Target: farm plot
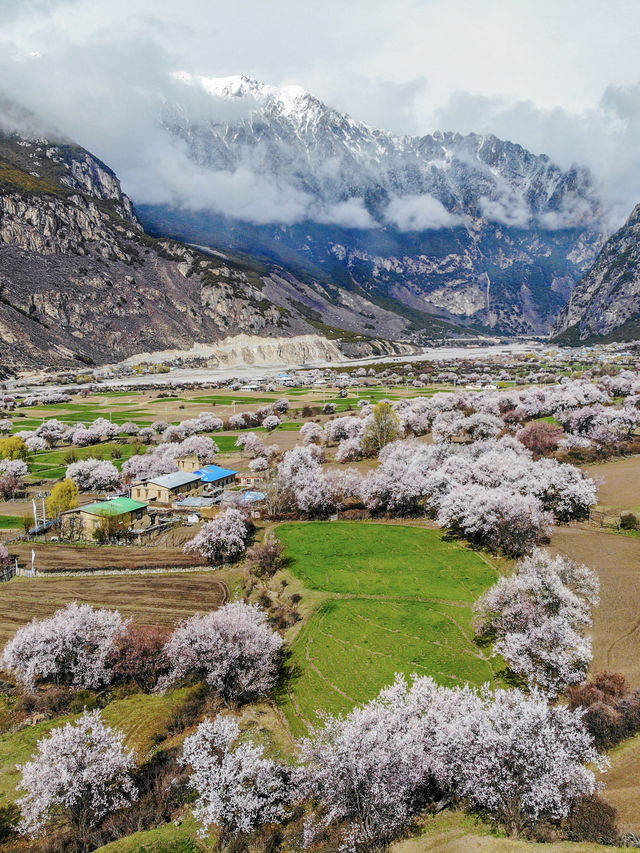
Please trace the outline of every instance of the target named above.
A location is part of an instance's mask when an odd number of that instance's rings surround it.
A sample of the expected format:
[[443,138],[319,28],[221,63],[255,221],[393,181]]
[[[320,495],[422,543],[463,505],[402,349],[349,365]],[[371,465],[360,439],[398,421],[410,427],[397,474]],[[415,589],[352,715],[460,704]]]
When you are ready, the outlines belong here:
[[552,540],[552,550],[562,553],[588,566],[597,572],[601,586],[599,607],[595,609],[593,626],[589,632],[592,636],[594,657],[591,671],[610,670],[622,672],[633,687],[640,687],[640,657],[638,653],[640,636],[640,540],[611,532],[562,526],[555,529]]
[[640,512],[640,488],[638,484],[640,477],[640,455],[628,458],[616,459],[603,463],[585,466],[585,471],[599,483],[598,496],[598,507],[615,516],[621,511]]
[[72,601],[116,609],[125,617],[145,625],[171,625],[200,611],[214,610],[228,599],[229,593],[226,582],[215,573],[200,573],[108,576],[90,577],[15,578],[2,585],[0,597],[0,648],[12,637],[17,629],[34,618],[46,617]]
[[422,527],[344,522],[332,523],[315,522],[283,524],[276,531],[287,547],[291,573],[302,583],[316,608],[294,641],[292,651],[293,675],[283,709],[296,736],[316,720],[315,711],[343,712],[372,697],[399,672],[431,675],[441,684],[482,683],[494,679],[492,663],[474,643],[470,607],[477,597],[496,580],[496,571],[477,554],[453,543],[444,541],[440,532]]
[[38,571],[54,573],[70,570],[77,571],[131,570],[165,568],[176,568],[195,567],[202,564],[197,556],[184,554],[180,547],[165,547],[108,546],[20,542],[11,545],[10,552],[12,556],[17,556],[20,565],[31,564],[31,550],[35,550],[35,565]]
[[[65,476],[67,464],[65,460],[71,448],[65,447],[31,454],[28,461],[30,472],[33,477],[39,479],[59,479]],[[73,448],[73,452],[78,460],[90,458],[100,458],[112,462],[119,470],[125,461],[137,452],[137,447],[128,443],[106,442],[86,447]]]

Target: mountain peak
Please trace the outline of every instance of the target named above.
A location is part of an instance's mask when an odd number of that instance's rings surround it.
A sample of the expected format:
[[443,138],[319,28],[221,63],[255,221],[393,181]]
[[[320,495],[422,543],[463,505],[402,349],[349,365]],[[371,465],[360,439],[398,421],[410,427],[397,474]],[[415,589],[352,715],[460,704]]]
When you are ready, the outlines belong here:
[[290,85],[276,86],[264,83],[256,79],[243,74],[218,77],[209,77],[202,75],[194,75],[184,71],[174,72],[174,78],[188,85],[199,86],[205,91],[215,97],[226,98],[253,98],[262,105],[269,102],[278,104],[284,113],[290,113],[300,108],[301,103],[313,97],[303,87],[296,85]]

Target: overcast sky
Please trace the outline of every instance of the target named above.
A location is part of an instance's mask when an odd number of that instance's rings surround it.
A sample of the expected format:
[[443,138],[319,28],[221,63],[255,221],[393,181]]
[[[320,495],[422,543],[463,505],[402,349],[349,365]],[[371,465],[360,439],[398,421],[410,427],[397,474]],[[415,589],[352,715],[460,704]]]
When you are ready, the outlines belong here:
[[244,73],[273,84],[299,83],[333,106],[371,124],[399,133],[427,133],[437,129],[490,132],[551,156],[565,167],[576,161],[590,166],[609,198],[623,210],[640,201],[640,51],[636,40],[640,29],[639,0],[342,0],[18,0],[0,0],[0,87],[99,155],[132,183],[144,158],[135,149],[148,138],[150,117],[172,71],[183,70],[211,76]]

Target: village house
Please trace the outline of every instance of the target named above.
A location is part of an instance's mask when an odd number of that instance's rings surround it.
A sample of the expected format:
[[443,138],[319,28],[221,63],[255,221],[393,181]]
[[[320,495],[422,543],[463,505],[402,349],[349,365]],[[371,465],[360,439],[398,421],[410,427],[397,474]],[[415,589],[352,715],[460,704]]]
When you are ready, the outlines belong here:
[[152,478],[144,482],[134,484],[131,489],[131,497],[136,500],[152,501],[163,504],[171,504],[185,496],[200,494],[202,489],[202,480],[198,473],[189,473],[184,470]]
[[262,483],[264,479],[264,475],[262,473],[246,472],[240,472],[237,476],[238,483],[242,486],[251,488],[257,484]]
[[176,463],[179,469],[189,473],[195,473],[200,467],[200,461],[196,453],[192,453],[176,459]]
[[107,520],[111,521],[124,531],[135,525],[142,526],[150,522],[147,503],[125,497],[119,497],[111,500],[90,504],[61,513],[61,533],[64,538],[87,540],[93,538],[94,534]]
[[205,487],[206,492],[219,492],[227,487],[235,484],[238,472],[234,470],[212,464],[204,466],[195,472],[201,479]]

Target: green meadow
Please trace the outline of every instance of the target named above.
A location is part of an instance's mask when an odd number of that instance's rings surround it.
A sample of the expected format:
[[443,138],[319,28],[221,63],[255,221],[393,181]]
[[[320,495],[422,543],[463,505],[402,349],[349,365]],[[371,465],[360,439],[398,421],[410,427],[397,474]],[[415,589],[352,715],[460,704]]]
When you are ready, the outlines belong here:
[[452,542],[444,541],[441,532],[422,527],[355,522],[315,522],[281,524],[276,531],[286,547],[289,570],[302,585],[303,602],[313,602],[313,611],[292,645],[292,676],[282,705],[294,735],[300,735],[317,719],[316,711],[343,712],[373,697],[399,673],[429,675],[448,687],[468,681],[477,685],[493,680],[494,674],[489,658],[473,643],[472,604],[496,580],[497,572],[478,554]]

